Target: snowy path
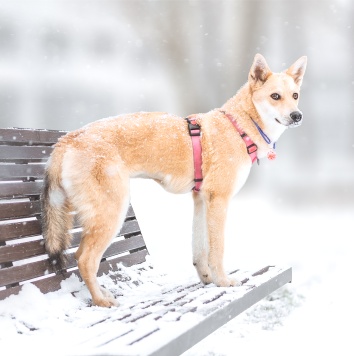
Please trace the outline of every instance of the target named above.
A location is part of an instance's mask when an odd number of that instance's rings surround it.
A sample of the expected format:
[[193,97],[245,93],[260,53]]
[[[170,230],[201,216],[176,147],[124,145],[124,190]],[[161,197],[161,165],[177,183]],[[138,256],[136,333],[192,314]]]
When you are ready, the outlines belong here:
[[[238,265],[246,267],[262,264],[288,265],[293,267],[293,283],[280,290],[271,296],[272,302],[266,299],[233,320],[187,352],[183,356],[285,355],[319,355],[323,353],[354,356],[354,347],[352,342],[354,313],[353,292],[353,270],[354,204],[347,206],[297,206],[287,207],[280,204],[271,205],[256,192],[241,192],[232,203],[228,218],[225,262],[227,266]],[[142,185],[136,184],[135,209],[142,226],[146,231],[146,239],[155,264],[172,274],[176,272],[176,263],[179,267],[178,275],[192,273],[190,249],[191,203],[186,196],[174,196],[166,194],[151,184],[147,194]],[[164,228],[173,227],[169,234],[172,240],[178,239],[177,253],[180,259],[172,256],[167,260],[163,253],[163,245],[168,243],[163,232],[155,241],[156,226],[160,225],[164,221]],[[156,214],[149,209],[149,201],[153,198],[165,207],[158,212],[162,215],[156,222]],[[181,226],[174,223],[176,216],[185,223]]]

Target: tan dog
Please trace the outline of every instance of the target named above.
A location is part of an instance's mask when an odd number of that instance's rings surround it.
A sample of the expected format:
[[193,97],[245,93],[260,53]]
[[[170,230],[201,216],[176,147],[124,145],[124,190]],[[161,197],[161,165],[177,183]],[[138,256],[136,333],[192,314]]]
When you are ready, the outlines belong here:
[[[136,113],[96,121],[59,139],[48,163],[42,200],[43,210],[43,231],[47,251],[52,261],[56,261],[58,268],[62,267],[64,250],[70,246],[70,235],[68,231],[72,223],[72,216],[68,213],[75,209],[83,226],[83,237],[76,254],[81,275],[91,294],[95,305],[108,307],[118,305],[111,293],[99,286],[96,276],[102,255],[121,227],[129,204],[129,179],[135,177],[152,178],[171,193],[188,193],[194,186],[194,168],[192,144],[186,121],[179,117],[165,113]],[[201,127],[202,164],[203,180],[200,192],[193,192],[194,204],[193,241],[193,262],[203,283],[214,283],[218,286],[232,286],[239,285],[238,281],[231,279],[224,273],[223,262],[225,220],[230,199],[245,183],[252,164],[244,141],[231,121],[236,120],[238,125],[258,147],[257,156],[261,158],[267,155],[286,128],[301,123],[302,115],[297,106],[300,87],[306,67],[306,57],[302,57],[283,73],[272,73],[263,57],[256,54],[247,82],[235,96],[219,108],[204,114],[191,115]],[[261,136],[262,131],[270,139],[269,143]]]

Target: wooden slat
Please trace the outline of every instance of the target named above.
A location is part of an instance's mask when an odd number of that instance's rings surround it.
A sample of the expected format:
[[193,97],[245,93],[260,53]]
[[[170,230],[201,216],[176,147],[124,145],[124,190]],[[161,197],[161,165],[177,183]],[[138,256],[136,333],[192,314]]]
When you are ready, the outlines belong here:
[[130,238],[115,242],[111,244],[105,252],[104,255],[105,258],[124,253],[125,252],[146,247],[144,240],[141,234]]
[[[20,238],[34,236],[42,234],[41,223],[39,220],[30,220],[28,221],[12,222],[0,224],[0,241],[5,241]],[[120,232],[118,236],[123,235],[134,234],[141,231],[137,220],[129,220],[125,221]],[[74,233],[74,241],[81,239],[81,232],[79,231]]]
[[0,269],[0,287],[3,286],[24,281],[45,275],[49,271],[50,267],[47,260],[39,261],[18,266],[11,267],[2,269]]
[[8,183],[0,182],[0,199],[3,198],[15,198],[33,196],[39,196],[41,192],[42,186],[42,182],[14,182]]
[[[147,253],[147,250],[142,250],[125,256],[117,257],[116,259],[107,261],[101,262],[100,267],[98,274],[100,276],[112,270],[117,271],[119,267],[116,265],[120,263],[128,267],[145,261]],[[60,283],[65,279],[73,275],[80,276],[78,270],[73,270],[75,271],[66,272],[62,275],[49,275],[45,278],[37,281],[31,282],[35,285],[40,289],[42,293],[46,293],[55,291],[60,289]],[[11,287],[7,289],[0,291],[0,301],[11,295],[19,293],[22,287],[21,285],[19,286]]]
[[44,241],[42,238],[41,240],[31,241],[13,245],[0,246],[0,264],[9,262],[18,261],[23,259],[45,254]]
[[17,202],[15,201],[0,203],[0,219],[14,219],[21,218],[32,217],[41,213],[41,207],[39,201],[21,201]]
[[[0,202],[0,220],[7,219],[13,219],[31,217],[41,214],[41,208],[40,201],[18,201],[14,200],[9,202]],[[135,217],[134,209],[130,206],[127,213],[126,218],[131,219]]]
[[117,264],[122,263],[124,266],[129,267],[140,263],[145,262],[148,251],[146,250],[142,250],[127,255],[114,258],[107,261],[101,262],[101,264],[99,270],[98,275],[101,275],[105,273],[109,273],[110,270],[116,270],[118,269]]
[[135,217],[135,213],[131,205],[130,205],[127,212],[126,218],[131,218]]
[[0,163],[0,180],[13,180],[27,178],[31,178],[35,179],[43,177],[45,168],[45,164],[10,164]]
[[[26,242],[12,245],[0,246],[0,264],[4,263],[17,261],[36,256],[45,255],[46,253],[44,246],[44,239],[39,240]],[[108,257],[128,251],[145,247],[145,243],[141,235],[137,235],[130,238],[112,243],[106,251],[103,257]],[[77,247],[79,244],[72,244],[71,247]]]
[[140,232],[140,228],[137,220],[129,220],[124,223],[120,232],[119,235],[125,235]]
[[[120,261],[123,256],[119,256],[120,255],[131,250],[146,250],[145,243],[141,235],[133,237],[132,242],[129,242],[130,239],[125,240],[117,241],[110,246],[104,253],[102,257],[103,259],[110,258],[114,256],[118,257],[108,260],[110,261],[114,261],[117,259]],[[75,258],[75,252],[71,252],[66,255],[67,260],[66,264],[65,269],[73,268],[77,266],[77,262]],[[0,277],[1,275],[1,269],[0,271]],[[125,258],[128,260],[133,260]],[[102,263],[105,261],[101,262]],[[12,268],[14,267],[9,267]]]
[[[0,241],[5,241],[17,238],[20,238],[32,236],[41,235],[42,231],[41,226],[41,222],[38,220],[28,220],[30,221],[16,222],[12,222],[0,224]],[[123,235],[132,234],[139,232],[140,228],[138,222],[135,220],[127,220],[123,225],[119,235]],[[77,232],[75,235],[75,239],[80,239],[81,233]]]
[[27,143],[36,144],[40,143],[50,145],[57,142],[58,138],[66,134],[68,132],[62,131],[50,130],[28,129],[0,129],[0,143],[15,144]]
[[[49,264],[47,259],[39,261],[25,264],[20,266],[16,266],[0,269],[0,287],[15,283],[21,282],[46,275],[51,271],[51,267]],[[141,236],[140,237],[136,237],[132,244],[128,241],[119,241],[115,243],[105,252],[103,256],[104,258],[109,257],[113,255],[117,255],[119,249],[120,253],[126,252],[130,249],[140,248],[146,246]],[[71,268],[76,267],[77,264],[73,253],[69,253],[67,256],[67,261],[66,268]]]
[[41,229],[41,225],[39,220],[32,220],[28,221],[2,224],[0,224],[0,241],[6,241],[12,239],[40,235],[42,230]]
[[[62,275],[48,275],[47,277],[37,281],[30,282],[35,285],[40,289],[42,293],[46,293],[55,291],[60,289],[60,285],[63,280],[71,276],[71,275],[75,275],[79,276],[79,270],[74,270],[76,271],[67,272]],[[17,286],[11,287],[0,291],[0,301],[6,298],[9,296],[18,294],[22,288],[22,284]]]
[[0,161],[4,162],[21,161],[29,161],[27,162],[36,161],[43,161],[47,159],[53,150],[53,148],[48,146],[0,146]]

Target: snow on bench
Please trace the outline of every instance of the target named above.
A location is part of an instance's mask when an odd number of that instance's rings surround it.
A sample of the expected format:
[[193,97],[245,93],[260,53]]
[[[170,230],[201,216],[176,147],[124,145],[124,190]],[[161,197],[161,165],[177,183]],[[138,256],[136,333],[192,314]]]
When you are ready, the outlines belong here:
[[[154,275],[154,285],[149,288],[145,285],[141,287],[142,293],[137,289],[124,294],[120,299],[122,305],[113,311],[104,311],[96,320],[92,320],[84,326],[93,330],[91,335],[101,335],[97,338],[91,338],[88,334],[87,341],[80,344],[81,351],[85,353],[128,355],[179,355],[227,322],[270,293],[291,280],[291,269],[284,269],[268,266],[256,272],[237,271],[231,272],[236,277],[243,281],[242,287],[220,288],[211,285],[205,286],[196,280],[177,285],[162,285],[158,289],[155,284],[159,277]],[[143,270],[141,274],[144,279],[144,273],[150,273]]]

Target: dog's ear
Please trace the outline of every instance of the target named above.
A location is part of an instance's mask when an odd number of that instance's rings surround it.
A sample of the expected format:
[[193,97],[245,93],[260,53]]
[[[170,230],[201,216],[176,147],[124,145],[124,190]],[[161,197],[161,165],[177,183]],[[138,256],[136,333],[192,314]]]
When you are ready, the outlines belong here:
[[305,56],[300,57],[295,63],[286,70],[286,73],[292,77],[297,85],[301,86],[303,78],[306,69],[307,61],[307,57]]
[[251,68],[249,73],[248,80],[250,84],[254,87],[260,86],[263,85],[268,78],[272,73],[268,66],[268,65],[264,57],[260,54],[256,54]]

